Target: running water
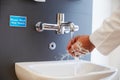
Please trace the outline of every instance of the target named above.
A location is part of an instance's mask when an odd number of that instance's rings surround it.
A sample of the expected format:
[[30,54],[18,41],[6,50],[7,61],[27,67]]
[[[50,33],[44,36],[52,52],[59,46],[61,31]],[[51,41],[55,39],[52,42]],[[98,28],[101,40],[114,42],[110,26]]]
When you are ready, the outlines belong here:
[[71,35],[71,39],[74,38],[74,32],[71,32],[70,35]]
[[80,64],[80,61],[78,57],[74,57],[75,61],[74,70],[74,75],[75,77],[78,73],[78,69]]
[[[75,62],[74,69],[74,76],[78,75],[77,74],[78,69],[80,64],[79,61],[80,63],[79,57],[74,57]],[[74,38],[74,32],[71,32],[71,39]]]

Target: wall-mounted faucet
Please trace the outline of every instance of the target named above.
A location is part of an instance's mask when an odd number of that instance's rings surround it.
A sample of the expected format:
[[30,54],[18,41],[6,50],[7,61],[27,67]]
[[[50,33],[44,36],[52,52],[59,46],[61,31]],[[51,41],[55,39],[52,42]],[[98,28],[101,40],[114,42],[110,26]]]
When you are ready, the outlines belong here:
[[57,24],[51,24],[47,23],[37,22],[35,26],[36,30],[36,31],[41,32],[45,30],[52,30],[57,31],[58,34],[62,34],[72,32],[78,31],[79,30],[79,26],[74,24],[75,23],[69,22],[64,22],[64,14],[62,13],[58,13],[57,16]]

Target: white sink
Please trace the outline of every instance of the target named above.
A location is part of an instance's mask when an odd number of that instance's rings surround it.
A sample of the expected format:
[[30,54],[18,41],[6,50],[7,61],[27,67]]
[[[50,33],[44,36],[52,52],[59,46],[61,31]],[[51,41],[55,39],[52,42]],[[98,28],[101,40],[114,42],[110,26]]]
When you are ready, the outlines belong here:
[[75,62],[77,61],[66,60],[68,61],[51,61],[35,62],[16,62],[15,64],[15,68],[16,74],[19,80],[99,80],[109,77],[113,75],[118,71],[114,68],[98,65],[85,61],[81,61]]

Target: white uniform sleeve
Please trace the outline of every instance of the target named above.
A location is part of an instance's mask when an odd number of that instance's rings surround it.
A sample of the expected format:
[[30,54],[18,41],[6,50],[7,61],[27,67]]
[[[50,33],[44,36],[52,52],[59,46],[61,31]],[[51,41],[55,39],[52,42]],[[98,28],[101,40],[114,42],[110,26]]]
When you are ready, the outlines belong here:
[[90,36],[90,40],[95,46],[98,51],[104,55],[107,55],[108,54],[119,45],[120,45],[120,8],[119,10],[115,12],[108,18],[103,22],[102,26],[98,29],[92,34]]

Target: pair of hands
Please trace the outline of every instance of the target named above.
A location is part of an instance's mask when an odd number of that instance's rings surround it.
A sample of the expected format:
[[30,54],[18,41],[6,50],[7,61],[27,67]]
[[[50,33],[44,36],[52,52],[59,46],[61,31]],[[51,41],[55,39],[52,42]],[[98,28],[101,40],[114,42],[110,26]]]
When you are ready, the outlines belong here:
[[72,56],[76,56],[77,57],[81,55],[81,54],[85,54],[92,51],[95,47],[90,41],[89,39],[89,35],[79,35],[81,36],[77,36],[69,41],[67,47],[68,54],[69,52]]

